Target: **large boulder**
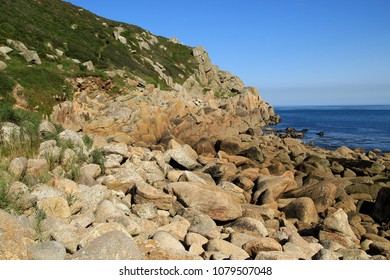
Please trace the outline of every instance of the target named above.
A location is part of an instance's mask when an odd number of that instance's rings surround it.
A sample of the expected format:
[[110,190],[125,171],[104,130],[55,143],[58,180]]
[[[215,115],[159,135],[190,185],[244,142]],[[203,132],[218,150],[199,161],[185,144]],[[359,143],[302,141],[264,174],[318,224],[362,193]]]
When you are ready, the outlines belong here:
[[188,170],[192,170],[201,165],[197,162],[198,154],[188,145],[184,145],[182,146],[176,147],[172,149],[167,151],[168,154],[174,162],[173,163],[173,164],[177,163],[178,165],[183,167]]
[[25,46],[25,44],[19,41],[10,39],[7,39],[7,45],[12,48],[16,50],[21,52],[26,51],[29,49]]
[[160,190],[146,183],[137,183],[136,185],[136,189],[134,197],[134,202],[139,204],[148,203],[153,203],[158,209],[165,210],[169,210],[173,207],[173,203],[175,200],[173,195],[167,194]]
[[225,192],[219,191],[217,187],[215,187],[208,189],[204,186],[186,182],[179,182],[175,183],[170,183],[169,186],[173,191],[179,201],[186,207],[194,208],[206,214],[216,221],[227,221],[236,219],[242,216],[242,210],[240,204],[231,196]]
[[10,145],[15,143],[15,141],[19,141],[20,137],[21,131],[20,127],[13,123],[9,122],[3,122],[1,123],[0,124],[0,144],[3,145]]
[[189,232],[198,234],[208,239],[212,239],[219,238],[221,234],[214,220],[213,220],[207,215],[193,208],[186,208],[188,209],[183,209],[178,212],[183,217],[190,222],[190,226],[188,230]]
[[188,220],[178,215],[176,215],[170,222],[169,224],[159,227],[158,231],[164,231],[168,232],[177,239],[181,241],[183,241],[185,237],[187,234],[189,227],[190,229],[191,224]]
[[71,210],[68,204],[67,200],[62,197],[53,197],[44,199],[38,201],[37,205],[38,209],[40,209],[44,211],[48,216],[54,217],[65,220],[71,216]]
[[264,237],[268,236],[268,232],[264,224],[257,220],[253,218],[247,217],[241,217],[236,220],[230,224],[230,226],[234,231],[242,233],[251,235]]
[[31,62],[31,63],[39,65],[42,64],[41,60],[37,52],[36,51],[28,50],[20,53],[20,54],[26,61],[27,62]]
[[72,257],[73,260],[142,260],[143,258],[142,254],[138,247],[131,236],[120,231],[110,231],[100,236],[93,240],[85,247],[73,254]]
[[113,154],[122,156],[125,160],[126,159],[129,157],[129,151],[127,145],[124,143],[110,143],[102,147],[102,151],[104,155],[108,155]]
[[324,229],[326,230],[338,232],[344,234],[349,237],[356,240],[357,239],[355,234],[352,229],[348,221],[348,217],[346,213],[341,209],[338,209],[337,211],[329,215],[324,219],[323,224]]
[[270,251],[282,251],[283,249],[281,245],[275,240],[271,238],[267,237],[261,237],[263,238],[258,238],[247,242],[241,247],[253,258],[255,258],[259,252]]
[[177,250],[181,250],[185,251],[185,248],[180,241],[173,236],[173,235],[168,232],[160,230],[153,234],[153,236],[152,239],[157,241],[158,242],[160,246],[168,248],[176,249]]
[[54,217],[49,216],[42,221],[42,228],[41,239],[48,239],[52,240],[57,241],[63,245],[68,252],[72,253],[76,252],[79,242],[83,233],[81,230],[71,225],[64,221]]
[[129,166],[128,168],[122,168],[112,175],[106,177],[104,182],[108,189],[119,191],[126,193],[132,189],[136,184],[137,183],[145,183],[144,179],[141,177],[139,173]]
[[96,239],[105,234],[109,232],[115,231],[119,231],[122,232],[127,235],[130,236],[130,234],[129,234],[124,226],[116,222],[109,222],[105,223],[102,223],[97,225],[97,226],[90,228],[88,232],[86,232],[80,240],[77,246],[83,248],[88,246],[88,245]]
[[33,236],[31,232],[30,232],[24,227],[22,222],[16,217],[0,209],[0,260],[24,260],[28,258],[27,251],[27,245],[32,242]]
[[377,221],[387,223],[390,221],[390,202],[389,204],[390,198],[390,188],[386,187],[382,187],[378,193],[374,207],[372,215]]
[[166,246],[160,246],[159,242],[155,240],[145,240],[140,246],[141,251],[145,257],[143,258],[146,260],[202,260],[201,256],[196,255],[184,250],[180,249],[171,248]]
[[330,180],[325,180],[321,182],[313,185],[309,185],[292,191],[288,194],[286,194],[286,197],[293,197],[297,198],[302,197],[308,197],[313,200],[318,213],[322,213],[323,212],[335,203],[337,192],[337,188]]
[[66,250],[64,246],[60,243],[56,241],[46,241],[46,242],[31,244],[28,247],[28,258],[32,260],[64,260],[66,255]]
[[307,197],[302,197],[294,200],[282,209],[286,216],[286,218],[296,218],[302,222],[310,224],[310,223],[314,223],[318,222],[319,219],[315,205],[312,199]]
[[244,250],[237,246],[231,243],[224,240],[218,239],[212,239],[205,245],[205,249],[210,252],[216,251],[221,253],[227,257],[231,259],[240,260],[244,260],[249,258],[250,257],[248,253]]
[[94,223],[103,223],[112,222],[119,218],[123,216],[122,212],[110,201],[108,200],[103,200],[99,205],[96,211]]
[[108,191],[106,186],[98,184],[91,187],[84,185],[80,185],[78,186],[81,191],[80,200],[82,204],[82,207],[81,212],[84,213],[95,212],[102,201],[106,199],[109,195],[109,191]]
[[296,189],[297,184],[294,180],[293,174],[289,170],[281,176],[277,176],[265,175],[261,176],[257,179],[253,194],[252,201],[257,203],[262,204],[268,203],[274,201],[281,196],[286,192]]
[[12,159],[9,165],[8,170],[11,175],[12,175],[14,180],[19,180],[26,171],[27,167],[27,158],[23,157],[19,157]]
[[81,136],[74,131],[69,129],[67,129],[58,134],[58,140],[59,144],[66,145],[66,146],[83,147],[85,146]]
[[38,131],[39,135],[41,139],[47,139],[56,135],[57,134],[57,130],[53,123],[50,122],[46,120],[44,120],[39,124]]

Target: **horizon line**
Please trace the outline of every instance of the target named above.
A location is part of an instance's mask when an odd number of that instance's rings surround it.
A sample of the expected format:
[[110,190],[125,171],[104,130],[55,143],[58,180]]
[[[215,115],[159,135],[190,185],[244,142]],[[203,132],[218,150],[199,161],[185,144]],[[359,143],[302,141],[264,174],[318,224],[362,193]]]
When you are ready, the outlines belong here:
[[347,106],[390,106],[390,103],[386,104],[269,104],[273,107],[306,107],[304,106],[310,107],[308,106],[315,107],[328,107]]

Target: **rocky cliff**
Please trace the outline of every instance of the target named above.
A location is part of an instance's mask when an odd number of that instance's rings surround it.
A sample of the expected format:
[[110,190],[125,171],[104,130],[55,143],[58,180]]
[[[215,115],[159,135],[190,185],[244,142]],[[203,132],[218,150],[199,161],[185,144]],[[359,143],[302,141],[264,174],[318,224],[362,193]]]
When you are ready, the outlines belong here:
[[172,90],[164,90],[151,84],[147,84],[138,77],[129,77],[122,71],[108,71],[109,76],[121,79],[122,83],[121,94],[109,95],[106,90],[115,86],[114,82],[104,83],[101,79],[94,77],[79,78],[71,80],[74,96],[73,101],[66,101],[54,107],[51,119],[62,124],[66,127],[84,131],[88,133],[107,135],[118,135],[123,134],[131,137],[134,142],[153,145],[160,144],[166,144],[172,138],[194,145],[203,138],[207,138],[213,141],[236,137],[240,134],[261,135],[261,128],[268,124],[277,122],[278,118],[271,106],[262,100],[256,88],[250,87],[245,87],[242,81],[228,72],[219,70],[217,66],[211,65],[209,57],[202,47],[193,48],[193,54],[197,63],[197,67],[194,72],[183,84],[170,83],[173,78],[162,73],[160,79],[165,79],[172,86]]

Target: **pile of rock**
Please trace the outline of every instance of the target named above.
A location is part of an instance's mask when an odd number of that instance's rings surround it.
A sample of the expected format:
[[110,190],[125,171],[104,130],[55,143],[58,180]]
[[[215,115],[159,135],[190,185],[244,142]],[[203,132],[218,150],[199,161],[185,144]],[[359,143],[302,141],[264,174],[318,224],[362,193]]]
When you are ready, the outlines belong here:
[[[281,139],[274,135],[254,136],[243,134],[214,142],[206,138],[193,146],[171,139],[166,146],[142,147],[122,135],[93,136],[93,146],[89,150],[82,139],[83,133],[65,130],[56,138],[42,143],[39,157],[34,159],[14,158],[3,175],[11,178],[8,191],[15,195],[23,207],[23,213],[18,216],[0,210],[0,259],[254,259],[260,260],[281,259],[390,259],[390,212],[388,203],[390,154],[360,153],[342,147],[336,151],[308,148],[296,139]],[[71,178],[66,171],[66,164],[78,164],[79,176]],[[93,152],[99,151],[104,160],[98,164],[92,162]],[[77,156],[77,162],[70,159]],[[30,178],[28,185],[24,178]]]

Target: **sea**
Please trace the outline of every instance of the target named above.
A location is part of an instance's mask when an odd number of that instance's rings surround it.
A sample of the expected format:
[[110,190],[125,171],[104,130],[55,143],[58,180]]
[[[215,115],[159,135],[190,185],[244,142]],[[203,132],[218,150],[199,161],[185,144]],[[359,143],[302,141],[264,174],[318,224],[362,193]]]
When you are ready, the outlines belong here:
[[[307,129],[302,142],[320,147],[334,150],[341,146],[345,146],[351,148],[361,148],[367,151],[375,149],[379,149],[383,152],[390,152],[390,105],[369,105],[365,106],[285,106],[275,107],[275,112],[281,116],[281,122],[272,127],[283,130],[289,127],[299,130]],[[323,132],[322,138],[317,134]]]

